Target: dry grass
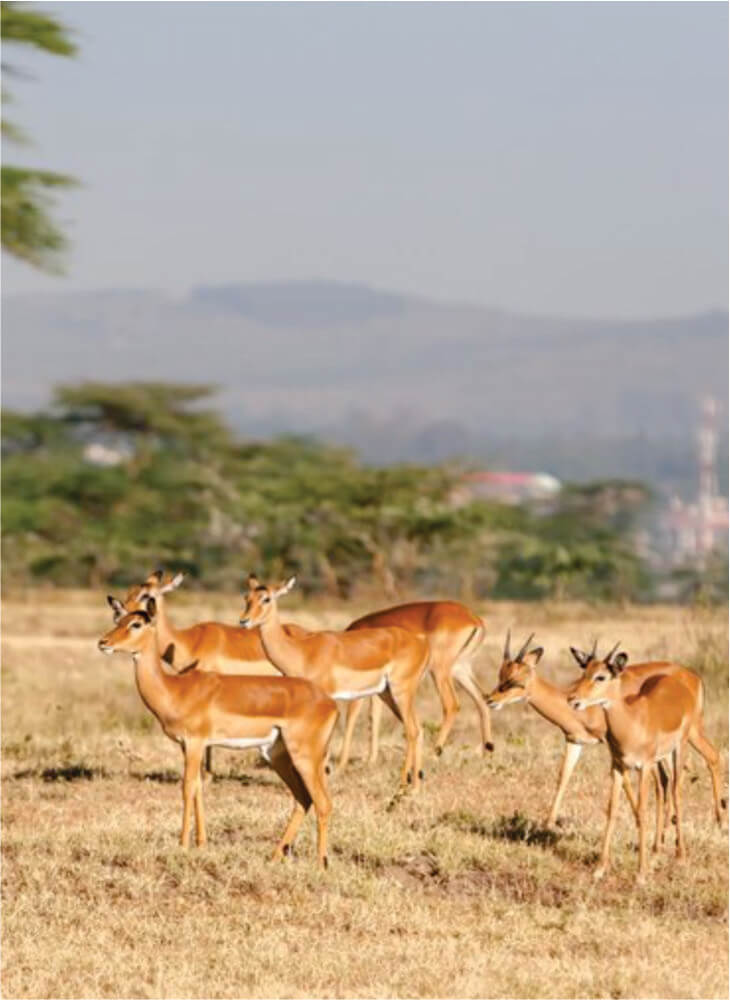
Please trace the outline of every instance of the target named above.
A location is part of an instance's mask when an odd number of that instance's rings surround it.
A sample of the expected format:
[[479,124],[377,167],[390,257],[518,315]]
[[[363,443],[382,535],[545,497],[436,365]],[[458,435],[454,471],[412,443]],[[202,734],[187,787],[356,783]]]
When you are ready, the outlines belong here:
[[[130,660],[101,658],[93,644],[110,619],[97,594],[21,594],[5,603],[3,674],[3,996],[12,997],[444,996],[449,997],[727,997],[727,836],[713,828],[708,773],[696,757],[686,784],[688,861],[678,866],[667,849],[646,888],[635,889],[634,830],[626,807],[617,832],[614,870],[598,888],[590,877],[604,821],[608,759],[604,747],[586,750],[565,800],[566,824],[559,836],[547,836],[538,823],[548,809],[563,744],[561,735],[531,711],[517,707],[494,716],[496,752],[484,761],[475,755],[476,713],[467,698],[445,757],[426,756],[427,778],[422,794],[388,809],[397,778],[403,739],[394,722],[385,724],[383,763],[373,771],[356,759],[348,775],[332,782],[331,869],[322,875],[313,867],[313,822],[299,836],[297,859],[275,867],[266,860],[290,806],[282,784],[250,755],[217,751],[218,778],[206,792],[210,845],[186,854],[176,844],[180,822],[179,753],[142,706],[134,687]],[[573,677],[567,644],[620,638],[634,658],[669,655],[702,671],[708,690],[707,729],[727,760],[727,611],[691,612],[674,608],[593,608],[571,605],[495,605],[482,609],[491,633],[479,666],[484,687],[491,686],[507,623],[516,637],[533,628],[547,650],[545,672],[557,680]],[[212,615],[234,621],[238,606],[228,598],[209,598],[195,611],[190,596],[174,603],[173,614],[182,622]],[[304,624],[340,625],[363,609],[309,609],[293,616]],[[436,697],[427,683],[420,704],[423,720],[439,719]],[[365,750],[365,731],[359,731],[355,754]]]

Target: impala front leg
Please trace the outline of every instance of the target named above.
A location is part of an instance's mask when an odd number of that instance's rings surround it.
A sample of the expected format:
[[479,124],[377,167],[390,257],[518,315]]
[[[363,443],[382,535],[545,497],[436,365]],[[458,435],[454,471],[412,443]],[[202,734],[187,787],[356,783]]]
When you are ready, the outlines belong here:
[[[202,798],[198,807],[197,802],[197,792],[200,781],[200,769],[203,752],[203,744],[196,741],[187,741],[183,744],[184,762],[183,789],[183,819],[180,844],[183,848],[187,849],[189,845],[193,803],[196,802],[196,820],[198,808],[202,817]],[[196,834],[200,838],[200,828]]]
[[612,768],[611,777],[612,779],[606,826],[600,862],[594,873],[594,878],[599,879],[603,877],[610,864],[610,847],[617,816],[623,773],[623,769],[614,764]]

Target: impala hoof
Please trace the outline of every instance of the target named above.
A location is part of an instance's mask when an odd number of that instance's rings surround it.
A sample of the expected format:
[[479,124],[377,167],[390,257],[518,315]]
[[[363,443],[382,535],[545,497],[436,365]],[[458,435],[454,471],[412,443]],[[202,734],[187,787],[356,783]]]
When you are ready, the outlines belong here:
[[437,756],[441,756],[443,753],[443,747],[439,746],[435,747],[435,752]]
[[419,780],[423,781],[424,779],[425,781],[425,773],[423,770],[419,770],[418,774]]
[[332,772],[331,766],[328,763],[325,767],[325,774],[329,776]]
[[494,752],[494,746],[493,742],[487,740],[484,744],[484,749],[490,752]]
[[322,865],[325,870],[327,870],[329,866],[328,858],[326,855],[322,860]]
[[412,776],[412,772],[409,770],[406,775],[406,783],[410,785],[411,784],[413,779]]
[[727,809],[727,802],[726,798],[722,798],[721,801],[721,808],[723,809]]

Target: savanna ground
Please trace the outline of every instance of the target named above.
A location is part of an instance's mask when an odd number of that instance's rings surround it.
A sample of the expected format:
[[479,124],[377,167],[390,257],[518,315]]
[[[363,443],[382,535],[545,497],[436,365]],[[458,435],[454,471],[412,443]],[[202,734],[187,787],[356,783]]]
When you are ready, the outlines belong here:
[[[423,685],[419,712],[426,725],[426,783],[419,797],[406,797],[389,810],[403,750],[401,732],[392,717],[384,721],[382,762],[373,770],[363,764],[368,729],[362,716],[350,772],[331,780],[330,870],[321,874],[313,864],[314,822],[309,818],[299,837],[297,858],[274,867],[267,859],[289,813],[290,797],[276,777],[250,754],[216,750],[217,780],[205,789],[209,846],[186,853],[177,845],[181,818],[180,754],[138,699],[130,658],[102,658],[94,644],[111,620],[101,594],[39,591],[8,595],[4,605],[2,717],[3,887],[2,993],[7,997],[719,997],[728,995],[728,835],[713,827],[709,773],[693,752],[685,782],[687,862],[673,863],[673,834],[646,887],[635,887],[635,829],[625,802],[616,832],[614,869],[599,886],[592,879],[607,798],[608,755],[605,747],[586,748],[565,798],[563,828],[554,836],[542,829],[564,744],[562,735],[530,709],[511,707],[493,715],[496,751],[484,759],[476,755],[477,716],[466,696],[447,753],[437,759],[428,751],[441,713],[430,681]],[[566,682],[577,674],[566,647],[601,637],[602,648],[620,638],[633,659],[670,657],[698,669],[707,684],[707,732],[722,752],[724,776],[727,771],[727,610],[492,604],[480,607],[490,631],[477,668],[484,689],[492,688],[507,625],[517,641],[533,628],[547,652],[540,669],[553,680]],[[237,599],[179,594],[171,602],[171,615],[180,625],[208,617],[236,621]],[[292,603],[291,619],[310,627],[340,626],[366,609]]]

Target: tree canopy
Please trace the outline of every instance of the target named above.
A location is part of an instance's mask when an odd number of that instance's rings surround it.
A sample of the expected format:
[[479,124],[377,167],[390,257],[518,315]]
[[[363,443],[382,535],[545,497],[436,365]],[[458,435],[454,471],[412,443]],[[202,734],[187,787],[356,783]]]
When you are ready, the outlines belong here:
[[[52,171],[3,164],[1,171],[1,189],[2,213],[1,232],[2,246],[6,251],[41,270],[61,271],[62,252],[66,246],[66,239],[49,214],[53,206],[52,191],[71,186],[77,182],[68,175]],[[0,31],[4,52],[9,46],[22,45],[31,46],[51,54],[70,57],[76,53],[76,47],[67,30],[55,16],[16,2],[1,2],[0,7]],[[21,144],[28,141],[19,127],[3,118],[2,123],[2,137]],[[2,63],[4,75],[12,75],[15,67]],[[9,94],[3,92],[3,103],[8,104]]]

